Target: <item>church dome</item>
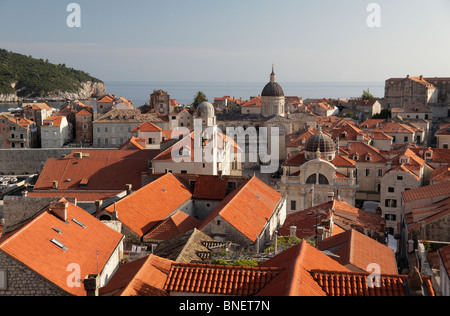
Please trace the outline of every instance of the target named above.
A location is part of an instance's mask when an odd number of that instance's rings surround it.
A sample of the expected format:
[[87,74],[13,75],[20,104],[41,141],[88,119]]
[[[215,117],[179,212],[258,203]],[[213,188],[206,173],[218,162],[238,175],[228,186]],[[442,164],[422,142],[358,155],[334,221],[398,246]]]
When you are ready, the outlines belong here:
[[284,97],[284,92],[282,88],[276,81],[276,76],[274,71],[274,67],[272,67],[272,72],[270,76],[270,81],[264,88],[261,95],[263,97]]
[[266,97],[280,97],[284,96],[284,92],[281,86],[276,82],[269,82],[264,88],[262,92],[261,96]]
[[319,148],[321,153],[331,153],[336,151],[336,145],[332,138],[321,131],[316,134],[310,137],[306,143],[305,147],[305,151],[312,153],[316,153]]
[[198,106],[197,111],[199,117],[205,117],[210,118],[215,116],[215,111],[214,107],[211,103],[207,102],[203,102]]

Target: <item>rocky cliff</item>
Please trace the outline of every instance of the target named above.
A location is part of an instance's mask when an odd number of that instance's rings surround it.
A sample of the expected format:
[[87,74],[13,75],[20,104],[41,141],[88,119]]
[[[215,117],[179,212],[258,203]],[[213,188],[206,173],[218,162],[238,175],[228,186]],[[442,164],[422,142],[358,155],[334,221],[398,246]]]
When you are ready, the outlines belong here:
[[[82,83],[78,92],[72,92],[56,91],[43,98],[38,97],[36,98],[32,98],[32,100],[41,101],[64,101],[68,100],[72,101],[79,100],[85,100],[93,98],[97,98],[106,95],[106,87],[104,83],[100,82],[93,82],[90,81]],[[16,94],[0,94],[0,102],[22,102],[26,100],[30,100],[31,98],[18,97]]]

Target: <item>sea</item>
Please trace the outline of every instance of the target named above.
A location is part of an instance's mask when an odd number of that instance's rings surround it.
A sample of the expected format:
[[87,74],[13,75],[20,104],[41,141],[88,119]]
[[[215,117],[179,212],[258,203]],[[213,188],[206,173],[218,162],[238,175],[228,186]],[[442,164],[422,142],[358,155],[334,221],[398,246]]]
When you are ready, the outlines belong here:
[[[267,82],[154,82],[124,82],[112,81],[110,82],[105,82],[107,92],[126,99],[131,100],[136,108],[149,103],[150,95],[155,90],[163,90],[168,92],[171,98],[183,105],[190,105],[198,91],[202,91],[211,103],[218,97],[229,96],[244,100],[248,100],[253,97],[260,95]],[[333,98],[348,99],[354,97],[360,97],[365,90],[369,89],[371,94],[378,98],[384,97],[384,82],[333,82],[311,83],[279,82],[283,89],[286,96],[296,96],[301,97],[305,100],[310,99]],[[21,103],[0,103],[0,112],[5,112],[13,108],[21,108]],[[47,102],[52,108],[58,109],[65,103],[63,102]],[[84,104],[96,106],[96,100],[83,100]]]

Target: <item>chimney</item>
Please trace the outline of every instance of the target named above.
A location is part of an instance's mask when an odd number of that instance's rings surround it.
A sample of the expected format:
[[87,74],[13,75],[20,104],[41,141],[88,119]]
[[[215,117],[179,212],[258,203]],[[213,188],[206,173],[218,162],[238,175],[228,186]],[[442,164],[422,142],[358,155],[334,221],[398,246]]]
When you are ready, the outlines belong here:
[[129,196],[132,192],[132,185],[131,184],[127,184],[126,187],[127,196],[128,194]]
[[26,198],[28,195],[28,191],[24,190],[26,191],[22,191],[21,193],[23,198],[24,196]]
[[101,200],[97,200],[96,202],[95,200],[96,212],[100,212],[101,211],[101,207],[103,203],[103,201]]
[[334,201],[334,196],[335,196],[334,192],[329,192],[328,195],[328,202],[330,202]]
[[82,159],[83,155],[81,152],[75,152],[73,156],[74,156],[75,159]]
[[98,292],[100,280],[99,279],[99,275],[97,274],[89,274],[91,275],[87,275],[84,281],[84,288],[86,292],[87,297],[92,297],[99,296],[99,292]]
[[51,202],[50,205],[49,209],[51,213],[52,213],[57,217],[62,220],[62,221],[67,222],[67,214],[68,202]]
[[297,230],[297,228],[294,224],[294,222],[290,228],[290,236],[292,237],[296,237],[297,235],[296,236]]
[[53,181],[52,188],[52,189],[57,190],[59,186],[59,185],[58,181]]

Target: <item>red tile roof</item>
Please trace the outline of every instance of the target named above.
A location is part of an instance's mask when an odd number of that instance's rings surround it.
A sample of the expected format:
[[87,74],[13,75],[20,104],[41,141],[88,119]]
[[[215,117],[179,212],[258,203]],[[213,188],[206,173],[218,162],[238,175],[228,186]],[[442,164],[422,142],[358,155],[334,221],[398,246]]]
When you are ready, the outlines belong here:
[[60,127],[62,123],[65,118],[65,116],[53,116],[48,118],[43,121],[43,126],[50,126],[50,124],[55,127]]
[[119,150],[145,150],[146,148],[146,141],[143,139],[138,138],[134,136],[133,136],[120,147]]
[[106,208],[107,212],[112,213],[116,211],[120,221],[126,226],[139,236],[143,236],[159,224],[174,212],[178,208],[192,198],[192,194],[188,188],[174,176],[169,173],[127,196],[115,204]]
[[439,183],[427,186],[425,186],[406,191],[402,192],[402,195],[405,202],[409,202],[423,199],[427,199],[435,197],[444,196],[450,196],[450,182],[445,182]]
[[330,257],[345,266],[349,264],[362,270],[361,272],[365,272],[369,264],[374,263],[379,265],[383,274],[397,274],[397,268],[394,253],[390,248],[352,229],[343,233],[326,239],[318,245],[318,249],[322,251],[327,250],[340,257]]
[[216,176],[201,175],[196,178],[196,181],[193,196],[195,199],[212,200],[223,200],[227,193],[227,189],[228,177],[223,175],[222,179]]
[[[349,142],[349,147],[341,148],[349,153],[349,157],[348,158],[352,159],[356,155],[360,156],[358,162],[384,163],[387,161],[386,157],[382,155],[380,151],[376,148],[365,143],[361,142]],[[367,161],[366,158],[370,154],[370,161]]]
[[[68,275],[67,268],[70,264],[77,263],[81,269],[81,282],[87,274],[95,274],[97,270],[97,251],[98,249],[98,272],[102,272],[106,264],[124,236],[110,228],[82,209],[68,202],[67,217],[67,223],[63,222],[48,209],[39,215],[26,225],[0,240],[0,249],[24,264],[46,279],[55,284],[60,288],[73,295],[82,296],[87,295],[83,287],[70,287],[67,282]],[[65,251],[50,241],[54,238],[68,248]],[[77,224],[72,220],[75,219],[87,227],[83,228]],[[61,234],[57,233],[53,228],[60,229]]]
[[152,255],[141,259],[121,265],[106,286],[99,289],[99,293],[102,297],[104,295],[125,296],[168,296],[169,294],[163,289],[170,271],[171,267],[175,262]]
[[380,281],[381,287],[377,287],[375,286],[369,287],[367,281],[370,274],[368,273],[344,272],[313,270],[310,273],[314,279],[321,287],[325,291],[328,296],[405,296],[405,291],[404,286],[406,282],[407,276],[391,275],[381,275]]
[[294,246],[261,264],[260,267],[277,267],[283,271],[259,292],[257,296],[326,296],[326,293],[309,272],[314,269],[319,269],[343,272],[349,272],[349,270],[323,253],[309,245],[306,241],[302,241],[300,245]]
[[116,99],[113,99],[110,95],[109,97],[108,95],[104,97],[99,100],[98,99],[98,103],[110,103],[115,102]]
[[450,277],[450,245],[443,247],[438,250],[439,255],[446,271],[447,271],[447,278]]
[[134,132],[139,132],[137,131],[146,132],[162,132],[162,129],[159,127],[150,122],[145,122],[143,123],[131,131]]
[[257,293],[281,272],[279,268],[265,267],[255,267],[251,268],[194,264],[186,264],[179,263],[173,264],[164,289],[169,292],[180,292],[185,294],[210,295],[243,296],[250,296]]
[[181,211],[177,211],[177,212],[161,222],[142,238],[145,241],[159,241],[168,240],[183,234],[196,228],[200,226],[202,222],[199,220]]
[[[148,161],[152,159],[159,151],[142,150],[144,151],[123,150],[83,150],[74,150],[71,155],[65,158],[55,159],[48,159],[39,177],[35,186],[35,190],[52,190],[53,181],[58,181],[58,190],[111,191],[123,191],[126,184],[131,184],[134,190],[139,189],[142,185],[141,176],[143,172],[148,170]],[[84,178],[89,180],[88,185],[81,188],[80,183]],[[75,158],[73,155],[78,152],[83,152],[83,159]]]
[[261,98],[262,97],[258,96],[243,104],[242,107],[261,107]]
[[[290,227],[294,224],[297,228],[297,237],[301,238],[301,239],[316,235],[315,225],[320,223],[324,220],[329,219],[333,214],[335,221],[338,220],[343,223],[347,223],[374,231],[375,232],[384,233],[385,225],[385,219],[379,216],[352,206],[347,203],[334,200],[334,201],[315,206],[310,208],[292,213],[288,215],[283,226],[279,230],[279,234],[282,236],[286,236],[290,235]],[[317,215],[320,218],[316,219]]]
[[92,113],[86,109],[83,109],[76,114],[78,116],[92,116]]
[[254,177],[228,195],[214,210],[205,220],[200,230],[213,220],[219,216],[240,232],[250,240],[254,242],[261,233],[283,196],[270,187],[256,177]]
[[336,155],[334,161],[333,159],[332,164],[338,167],[349,167],[356,166],[356,162],[355,161],[341,155]]
[[307,161],[305,157],[304,152],[302,152],[288,158],[283,164],[283,166],[300,166],[304,164]]
[[99,200],[103,201],[115,196],[124,190],[112,191],[92,191],[72,190],[74,191],[66,190],[50,190],[38,191],[34,190],[33,192],[29,192],[28,195],[29,197],[46,198],[65,198],[67,199],[72,198],[76,198],[78,202],[94,202]]

